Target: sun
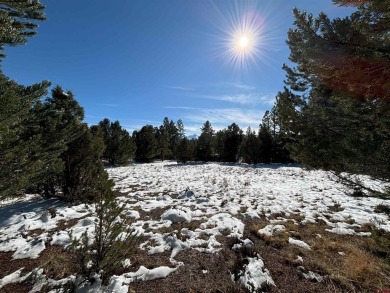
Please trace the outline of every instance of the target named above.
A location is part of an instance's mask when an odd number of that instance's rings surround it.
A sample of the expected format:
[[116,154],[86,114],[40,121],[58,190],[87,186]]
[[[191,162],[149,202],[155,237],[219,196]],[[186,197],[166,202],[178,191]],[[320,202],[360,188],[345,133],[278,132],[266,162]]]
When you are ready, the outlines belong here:
[[248,68],[252,64],[256,63],[260,57],[260,50],[262,35],[262,31],[257,22],[250,20],[244,18],[244,20],[236,22],[232,27],[230,31],[227,35],[225,46],[225,53],[224,55],[227,61],[235,66],[236,69],[241,69]]
[[229,52],[230,50],[230,57],[236,61],[243,62],[247,59],[253,58],[253,57],[256,52],[258,44],[258,40],[259,38],[257,34],[248,28],[243,27],[237,30],[231,34],[231,38],[229,46],[230,47]]
[[[269,1],[227,1],[231,4],[220,6],[213,4],[211,10],[217,13],[213,19],[213,30],[211,34],[216,36],[216,43],[210,43],[214,52],[221,64],[226,65],[232,73],[245,74],[251,70],[261,69],[260,65],[266,64],[269,58],[268,54],[271,50],[274,51],[276,36],[274,27],[279,28],[280,24],[278,20],[273,20],[271,10],[263,3]],[[275,50],[279,49],[279,45]]]
[[242,36],[239,40],[238,44],[241,49],[245,49],[248,48],[249,42],[249,41],[248,37],[244,36]]

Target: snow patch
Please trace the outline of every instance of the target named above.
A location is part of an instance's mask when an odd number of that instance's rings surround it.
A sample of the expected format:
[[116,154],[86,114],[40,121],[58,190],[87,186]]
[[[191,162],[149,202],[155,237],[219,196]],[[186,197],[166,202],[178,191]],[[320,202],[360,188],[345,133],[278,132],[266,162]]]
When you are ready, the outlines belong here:
[[287,228],[283,225],[274,225],[270,224],[263,228],[258,230],[258,234],[263,235],[269,236],[273,236],[274,233],[281,231],[285,231],[286,229]]
[[192,219],[192,218],[190,213],[182,210],[174,209],[170,209],[166,211],[161,215],[161,220],[168,220],[172,222],[173,223],[185,223],[183,222],[190,223]]
[[290,237],[289,239],[289,243],[293,245],[298,246],[305,249],[310,250],[311,250],[311,248],[308,244],[303,241],[295,239]]
[[[244,224],[239,220],[231,215],[227,213],[220,213],[216,214],[209,218],[207,222],[200,225],[200,228],[204,230],[207,233],[217,235],[221,234],[225,235],[226,234],[230,234],[230,236],[242,237],[244,229]],[[207,228],[211,226],[212,228]]]
[[254,257],[252,258],[248,257],[249,264],[244,265],[242,275],[239,276],[238,282],[242,284],[245,287],[251,292],[256,292],[267,286],[276,286],[268,270],[264,266],[264,262],[258,257]]
[[[111,277],[110,282],[105,291],[105,292],[116,293],[127,293],[129,289],[128,286],[130,283],[139,280],[144,281],[148,281],[156,279],[165,278],[174,271],[178,268],[172,268],[165,266],[159,267],[152,269],[148,269],[142,265],[136,272],[132,272],[123,274],[119,276],[115,276]],[[85,291],[88,292],[98,292],[96,291]]]
[[21,273],[24,268],[25,267],[23,267],[18,270],[4,277],[0,280],[0,289],[9,284],[18,282]]
[[139,219],[140,217],[140,215],[138,211],[132,210],[127,210],[125,213],[126,216],[131,217],[135,219]]

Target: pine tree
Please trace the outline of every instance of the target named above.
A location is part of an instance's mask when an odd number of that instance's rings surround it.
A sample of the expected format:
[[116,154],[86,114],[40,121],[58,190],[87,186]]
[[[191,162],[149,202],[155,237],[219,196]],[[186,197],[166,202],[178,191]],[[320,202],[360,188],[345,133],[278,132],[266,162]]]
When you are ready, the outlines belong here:
[[218,161],[223,161],[224,148],[225,140],[225,134],[226,130],[220,130],[216,132],[215,137],[215,154]]
[[126,164],[133,158],[135,154],[135,150],[136,146],[132,138],[126,130],[121,127],[119,121],[111,122],[106,118],[100,122],[98,126],[102,130],[105,147],[103,157],[108,160],[111,165],[122,165]]
[[157,134],[158,148],[160,155],[160,159],[163,161],[170,152],[169,151],[169,137],[168,132],[163,125],[159,127]]
[[105,147],[104,144],[102,132],[91,132],[84,123],[77,139],[68,144],[68,148],[62,155],[64,163],[64,168],[62,180],[62,186],[64,195],[66,200],[71,201],[80,200],[86,202],[92,202],[96,197],[100,196],[100,192],[99,187],[102,181],[107,180],[105,171],[101,159]]
[[177,132],[177,136],[178,140],[180,140],[184,138],[185,138],[185,130],[183,122],[181,119],[179,119],[176,124]]
[[133,137],[136,144],[136,159],[142,162],[151,162],[155,157],[159,155],[158,150],[158,145],[156,135],[157,130],[151,125],[147,125],[142,127],[141,131],[133,131]]
[[243,139],[243,132],[237,124],[233,123],[224,131],[223,155],[222,156],[223,161],[228,162],[237,162],[239,153],[239,148]]
[[291,51],[290,60],[298,65],[294,69],[284,65],[287,75],[286,83],[290,88],[279,94],[278,109],[283,131],[290,135],[289,147],[295,159],[310,167],[321,168],[338,172],[346,172],[370,175],[383,180],[389,180],[390,176],[390,41],[388,33],[390,28],[389,17],[390,10],[386,1],[371,0],[356,2],[339,0],[334,3],[345,5],[357,5],[357,11],[347,18],[330,20],[323,12],[317,18],[295,8],[295,29],[289,30],[287,42]]
[[42,139],[41,147],[45,150],[50,149],[55,155],[48,165],[47,163],[45,176],[41,178],[38,183],[38,187],[43,194],[47,196],[54,196],[59,188],[63,189],[67,186],[64,181],[64,170],[65,166],[64,162],[67,158],[65,156],[70,144],[81,136],[83,132],[83,125],[82,121],[84,117],[84,110],[74,98],[72,92],[65,92],[58,84],[52,91],[51,97],[45,100],[41,107],[33,109],[32,113],[39,117],[37,125],[30,123],[29,128],[30,128],[29,135],[32,136],[40,135]]
[[[40,176],[41,172],[45,165],[44,153],[40,148],[41,140],[40,136],[28,136],[24,126],[34,122],[34,118],[30,113],[31,108],[45,95],[50,83],[46,81],[29,86],[22,86],[10,80],[0,71],[0,183],[0,198],[6,196],[11,196],[29,186],[31,181],[35,181],[35,178]],[[21,45],[27,43],[27,38],[36,34],[35,30],[37,26],[36,21],[40,21],[46,19],[43,12],[44,6],[38,1],[21,0],[19,1],[7,1],[0,4],[0,57],[4,57],[3,49],[6,45],[11,46]],[[41,157],[38,161],[36,156]],[[47,149],[49,157],[50,152]]]
[[248,127],[247,130],[240,147],[240,154],[243,158],[244,162],[251,164],[256,164],[260,162],[261,158],[261,148],[259,136],[257,135],[255,131],[252,131],[251,127]]
[[16,1],[1,1],[0,10],[0,57],[4,57],[5,53],[1,53],[4,49],[5,45],[13,46],[25,44],[27,42],[27,38],[36,34],[35,30],[38,26],[36,21],[41,21],[46,19],[43,11],[45,7],[38,0],[20,0]]
[[[31,109],[39,103],[39,99],[46,94],[50,82],[44,82],[30,86],[22,86],[10,80],[0,73],[0,157],[0,197],[13,195],[17,192],[23,190],[28,187],[33,183],[42,175],[45,170],[46,164],[52,155],[50,148],[45,150],[41,149],[42,139],[42,134],[32,135],[29,133],[30,129],[30,125],[36,124],[36,117],[31,113]],[[44,159],[48,156],[48,160]]]
[[185,137],[182,139],[181,139],[177,147],[177,161],[185,164],[193,158],[194,148],[194,144],[189,140]]
[[168,156],[171,158],[173,158],[176,150],[176,148],[178,141],[178,130],[176,125],[171,119],[169,122],[169,120],[166,116],[163,121],[163,127],[165,131],[168,135],[169,145]]
[[197,157],[199,160],[207,162],[212,160],[214,155],[214,143],[215,145],[214,139],[215,139],[214,135],[214,131],[212,127],[210,122],[207,120],[201,129],[201,133],[198,139],[197,146]]
[[267,120],[266,118],[261,125],[260,123],[260,128],[258,138],[259,136],[260,154],[260,162],[268,164],[271,163],[272,157],[271,158],[272,153],[273,143],[273,138],[271,132],[271,130],[268,125]]
[[77,256],[82,268],[82,275],[78,277],[76,286],[81,287],[82,283],[89,281],[93,283],[95,274],[99,274],[103,284],[106,286],[110,278],[122,265],[122,263],[125,259],[130,257],[139,242],[139,238],[134,231],[129,228],[130,226],[126,219],[121,217],[124,208],[118,204],[117,199],[118,192],[113,190],[113,182],[109,180],[106,172],[102,172],[98,182],[94,185],[95,195],[94,199],[96,220],[94,228],[94,238],[90,239],[87,232],[79,239],[73,239],[71,246]]

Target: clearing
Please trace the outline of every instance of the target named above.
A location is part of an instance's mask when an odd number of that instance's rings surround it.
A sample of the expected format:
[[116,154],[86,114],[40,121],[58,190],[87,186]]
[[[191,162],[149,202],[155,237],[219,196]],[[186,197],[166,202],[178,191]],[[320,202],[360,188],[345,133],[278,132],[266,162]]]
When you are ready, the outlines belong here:
[[[322,171],[307,171],[298,166],[270,165],[219,164],[215,163],[182,165],[174,162],[158,162],[106,169],[121,193],[118,201],[126,207],[121,219],[127,220],[135,232],[142,236],[138,248],[123,262],[123,266],[104,287],[97,277],[95,284],[85,284],[76,292],[180,292],[292,292],[371,292],[390,289],[390,223],[389,219],[390,201],[376,198],[349,196],[353,192],[339,183],[330,173]],[[70,206],[57,199],[43,199],[31,194],[22,198],[0,202],[0,292],[65,292],[76,279],[80,267],[74,254],[66,249],[71,242],[70,233],[77,238],[86,231],[93,236],[94,206],[82,204]],[[383,190],[386,185],[362,176],[361,181],[372,189]]]

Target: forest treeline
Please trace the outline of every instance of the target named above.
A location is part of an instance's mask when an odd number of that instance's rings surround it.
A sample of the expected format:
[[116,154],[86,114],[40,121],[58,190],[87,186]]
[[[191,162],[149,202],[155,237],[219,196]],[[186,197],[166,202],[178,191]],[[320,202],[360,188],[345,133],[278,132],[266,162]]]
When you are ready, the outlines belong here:
[[[90,126],[84,122],[84,110],[74,98],[73,93],[56,86],[51,90],[51,95],[47,97],[51,83],[46,81],[28,86],[21,85],[7,77],[1,69],[0,81],[0,198],[31,191],[48,196],[60,195],[69,200],[91,200],[105,193],[111,194],[112,184],[104,169],[103,161],[113,166],[128,164],[132,160],[149,163],[155,159],[173,159],[184,163],[190,161],[246,162],[250,164],[298,162],[309,168],[319,168],[332,171],[336,174],[364,174],[389,182],[390,173],[390,10],[387,1],[372,0],[360,1],[334,0],[336,5],[355,5],[356,11],[348,17],[331,20],[323,12],[316,17],[298,9],[294,10],[294,27],[289,30],[287,42],[291,52],[289,64],[282,65],[286,73],[285,88],[277,94],[275,104],[263,117],[258,131],[250,128],[244,130],[234,123],[219,131],[214,130],[210,121],[205,121],[198,139],[187,139],[182,120],[175,122],[165,117],[160,127],[147,125],[130,134],[116,121],[102,120],[98,125]],[[4,47],[24,44],[36,32],[37,22],[45,20],[44,7],[39,1],[22,0],[5,2],[0,7],[0,48],[1,58],[5,58]],[[360,183],[354,180],[355,187]],[[343,177],[349,181],[354,179]]]
[[101,158],[112,166],[125,165],[134,160],[138,162],[151,162],[155,160],[175,160],[182,163],[193,161],[209,162],[213,161],[222,162],[243,162],[251,164],[264,163],[284,163],[291,162],[288,151],[285,147],[286,142],[282,134],[278,131],[279,127],[272,112],[266,111],[258,132],[248,127],[245,133],[235,122],[223,130],[215,131],[210,122],[206,121],[201,129],[200,137],[194,138],[186,138],[184,123],[179,119],[176,123],[165,116],[162,124],[158,127],[146,125],[130,134],[120,126],[119,121],[111,122],[106,118],[90,128],[93,133],[102,133],[105,149]]

